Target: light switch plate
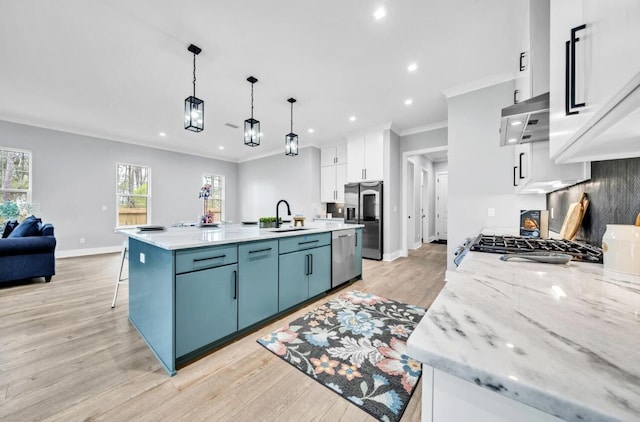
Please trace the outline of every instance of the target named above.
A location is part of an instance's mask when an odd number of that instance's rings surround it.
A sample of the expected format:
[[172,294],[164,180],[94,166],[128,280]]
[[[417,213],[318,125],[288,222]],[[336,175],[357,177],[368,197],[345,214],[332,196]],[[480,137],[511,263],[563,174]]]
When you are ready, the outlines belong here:
[[140,262],[144,264],[145,262],[145,255],[144,253],[140,253]]
[[488,217],[494,217],[495,215],[495,208],[488,208]]

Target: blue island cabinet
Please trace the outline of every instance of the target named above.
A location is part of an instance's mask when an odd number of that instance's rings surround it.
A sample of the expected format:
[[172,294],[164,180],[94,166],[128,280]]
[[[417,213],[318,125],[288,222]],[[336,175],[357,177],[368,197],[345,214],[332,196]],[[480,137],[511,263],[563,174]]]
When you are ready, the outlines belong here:
[[279,273],[279,310],[282,311],[299,304],[310,298],[327,291],[331,288],[331,236],[328,232],[289,238],[280,240]]
[[191,249],[176,252],[176,269],[175,292],[176,311],[175,328],[176,358],[182,357],[204,347],[238,330],[238,278],[237,245]]
[[278,240],[269,240],[256,242],[242,243],[238,245],[239,274],[239,292],[238,329],[243,329],[270,317],[278,313]]

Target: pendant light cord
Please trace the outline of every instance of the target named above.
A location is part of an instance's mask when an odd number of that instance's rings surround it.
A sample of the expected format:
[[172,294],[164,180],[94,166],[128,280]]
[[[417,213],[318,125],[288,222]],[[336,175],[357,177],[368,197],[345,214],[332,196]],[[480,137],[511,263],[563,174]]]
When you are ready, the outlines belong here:
[[254,84],[252,82],[251,84],[251,118],[253,121],[253,111],[254,107],[253,105],[254,99],[253,88]]
[[196,97],[196,54],[194,54],[193,57],[193,96]]
[[290,133],[293,133],[293,129],[291,128],[293,128],[292,124],[293,118],[293,102],[291,102],[291,126]]

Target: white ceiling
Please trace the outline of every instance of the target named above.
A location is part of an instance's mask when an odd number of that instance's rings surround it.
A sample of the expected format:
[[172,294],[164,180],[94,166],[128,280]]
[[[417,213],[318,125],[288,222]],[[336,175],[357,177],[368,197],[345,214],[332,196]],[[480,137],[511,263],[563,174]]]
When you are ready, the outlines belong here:
[[[300,146],[332,144],[341,140],[345,135],[390,122],[397,132],[447,120],[447,103],[442,91],[514,71],[520,46],[517,24],[525,9],[525,0],[341,0],[312,1],[308,0],[193,0],[188,2],[161,0],[19,0],[0,0],[0,119],[233,161],[243,161],[284,150],[284,135],[289,132],[290,106],[285,99],[295,96],[293,131],[299,134]],[[199,134],[183,130],[184,99],[192,93],[192,56],[186,49],[191,42],[204,50],[197,58],[197,96],[205,101],[205,130]],[[241,126],[250,113],[250,85],[245,78],[256,76],[254,117],[261,121],[264,137],[259,148],[244,147],[242,129],[227,128],[225,122]],[[387,16],[377,22],[372,15],[379,5],[387,7]],[[419,69],[409,74],[406,66],[414,61]],[[414,99],[411,107],[404,104],[406,98]]]

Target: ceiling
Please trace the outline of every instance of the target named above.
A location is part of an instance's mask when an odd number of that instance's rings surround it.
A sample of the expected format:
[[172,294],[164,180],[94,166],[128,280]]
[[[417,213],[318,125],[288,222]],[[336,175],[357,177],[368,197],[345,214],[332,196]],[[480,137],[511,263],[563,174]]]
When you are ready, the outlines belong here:
[[[160,0],[73,0],[61,1],[31,0],[0,0],[0,119],[86,135],[239,162],[284,151],[284,135],[290,131],[290,96],[297,99],[293,113],[293,131],[299,135],[300,147],[329,145],[341,141],[346,135],[388,123],[399,133],[447,120],[447,103],[442,91],[514,71],[520,47],[517,24],[525,9],[525,0],[377,0],[321,1],[299,0],[194,0],[187,2]],[[193,55],[186,50],[191,42],[203,50],[197,58],[196,96],[205,101],[205,131],[198,133],[183,130],[184,99],[192,93]],[[250,84],[245,80],[250,75],[259,79],[254,88],[254,117],[261,121],[263,137],[261,146],[252,148],[243,145],[242,121],[250,117]],[[379,6],[385,6],[388,15],[377,21],[372,15]],[[419,67],[412,73],[406,69],[411,62]],[[408,97],[414,101],[410,106],[403,104]]]

